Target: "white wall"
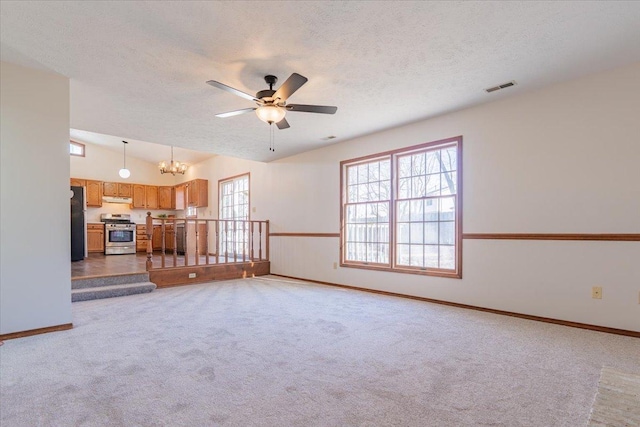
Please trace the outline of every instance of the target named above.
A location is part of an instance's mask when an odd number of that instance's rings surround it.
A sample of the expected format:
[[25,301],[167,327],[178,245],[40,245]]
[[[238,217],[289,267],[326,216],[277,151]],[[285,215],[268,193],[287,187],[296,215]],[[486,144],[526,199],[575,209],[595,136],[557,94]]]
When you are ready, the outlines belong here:
[[[258,211],[251,219],[271,219],[271,232],[339,233],[339,161],[459,135],[463,135],[463,229],[465,233],[640,233],[640,63],[635,65],[568,82],[542,90],[482,105],[266,164],[219,157],[194,167],[193,173],[211,180],[211,200],[217,203],[217,178],[251,171],[251,201]],[[484,307],[629,330],[640,331],[640,242],[469,240],[463,242],[463,280],[332,267],[339,259],[339,238],[272,237],[271,242],[272,273],[438,299]],[[603,300],[591,299],[591,286],[603,286]]]
[[0,162],[1,184],[0,203],[0,333],[4,334],[71,323],[70,226],[69,157],[68,151],[69,131],[69,80],[61,76],[1,62],[0,119]]
[[[117,174],[123,163],[123,152],[118,153],[93,144],[85,144],[85,157],[71,156],[70,163],[70,177],[110,182],[124,182],[149,185],[166,186],[172,186],[177,182],[177,178],[170,174],[160,174],[157,165],[135,158],[127,156],[126,164],[131,173],[129,178],[123,179]],[[126,213],[131,214],[134,221],[140,223],[144,223],[147,209],[132,209],[126,204],[104,203],[101,208],[87,208],[87,222],[100,222],[100,214],[105,213]],[[163,213],[176,213],[172,211],[151,210],[153,216]]]

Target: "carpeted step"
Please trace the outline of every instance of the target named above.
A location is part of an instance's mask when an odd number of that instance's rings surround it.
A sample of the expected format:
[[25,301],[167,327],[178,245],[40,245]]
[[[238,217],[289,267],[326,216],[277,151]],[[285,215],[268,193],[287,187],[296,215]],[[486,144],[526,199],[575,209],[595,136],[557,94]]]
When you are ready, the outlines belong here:
[[115,285],[127,284],[145,282],[149,282],[149,275],[146,271],[142,273],[122,274],[109,276],[91,277],[72,279],[72,289],[80,289],[100,287]]
[[151,282],[141,282],[139,283],[134,283],[120,284],[96,287],[77,289],[72,290],[72,302],[83,301],[115,297],[137,294],[152,292],[157,286]]

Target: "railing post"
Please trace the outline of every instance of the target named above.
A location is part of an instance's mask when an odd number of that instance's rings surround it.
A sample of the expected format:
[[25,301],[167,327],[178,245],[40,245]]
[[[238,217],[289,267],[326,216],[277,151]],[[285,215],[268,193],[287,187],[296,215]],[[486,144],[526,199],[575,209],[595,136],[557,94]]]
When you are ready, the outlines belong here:
[[166,229],[165,220],[163,217],[161,224],[161,264],[162,268],[165,268],[165,250],[166,248],[165,243]]
[[219,261],[220,251],[219,228],[219,220],[215,220],[215,252],[216,262],[218,265]]
[[199,242],[200,238],[199,231],[199,226],[198,219],[194,219],[195,235],[195,266],[199,265],[199,251],[200,253]]
[[265,234],[266,244],[265,242],[266,250],[266,260],[269,261],[269,239],[270,241],[269,234],[269,220],[266,220],[266,227]]
[[262,222],[260,222],[258,223],[259,227],[259,260],[262,260]]
[[147,212],[146,221],[147,246],[147,253],[146,270],[149,271],[153,268],[153,263],[152,259],[153,251],[153,244],[152,240],[153,232],[153,219],[151,216],[151,212]]
[[177,244],[178,230],[177,221],[173,219],[173,227],[174,231],[173,236],[174,241],[173,244],[173,267],[177,267],[177,248],[178,248]]

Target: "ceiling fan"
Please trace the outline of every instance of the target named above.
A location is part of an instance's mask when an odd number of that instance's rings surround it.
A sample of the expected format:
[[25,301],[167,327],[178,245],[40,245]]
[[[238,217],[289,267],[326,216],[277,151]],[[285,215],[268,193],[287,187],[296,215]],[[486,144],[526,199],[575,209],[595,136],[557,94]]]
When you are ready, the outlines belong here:
[[224,84],[213,80],[205,82],[212,86],[226,91],[256,103],[257,107],[243,109],[217,114],[216,117],[225,118],[255,111],[259,118],[270,125],[275,123],[279,129],[285,129],[291,127],[285,118],[286,111],[329,114],[333,114],[337,111],[337,107],[333,106],[308,105],[298,104],[287,104],[286,102],[289,97],[309,80],[305,77],[294,72],[277,90],[273,90],[273,86],[277,81],[277,77],[272,75],[267,75],[263,78],[270,88],[258,92],[253,96]]

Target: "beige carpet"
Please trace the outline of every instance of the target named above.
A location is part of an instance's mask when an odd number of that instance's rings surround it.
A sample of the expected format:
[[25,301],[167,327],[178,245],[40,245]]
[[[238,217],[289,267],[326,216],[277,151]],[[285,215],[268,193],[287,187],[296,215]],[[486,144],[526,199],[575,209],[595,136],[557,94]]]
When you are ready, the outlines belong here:
[[44,426],[341,426],[457,427],[462,426],[586,426],[603,365],[624,372],[640,374],[640,340],[388,296],[266,277],[161,289],[147,294],[73,303],[73,330],[6,341],[0,348],[0,423],[1,427]]
[[589,427],[623,427],[640,426],[640,375],[637,375],[619,371],[613,368],[605,367],[602,371],[595,400],[590,417]]

